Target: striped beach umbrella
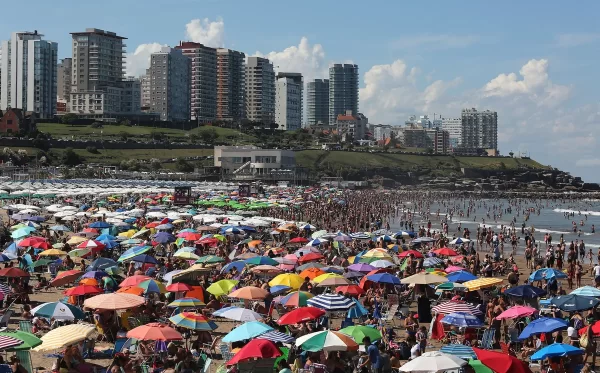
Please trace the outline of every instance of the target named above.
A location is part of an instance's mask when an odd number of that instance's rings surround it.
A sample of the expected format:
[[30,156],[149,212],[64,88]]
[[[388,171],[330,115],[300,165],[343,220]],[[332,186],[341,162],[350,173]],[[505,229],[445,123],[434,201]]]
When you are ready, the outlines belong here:
[[22,340],[8,336],[2,335],[0,335],[0,351],[4,350],[21,345],[23,342]]
[[223,262],[225,261],[225,259],[221,257],[213,255],[207,255],[198,258],[195,263],[198,264],[213,264]]
[[166,286],[162,283],[158,281],[151,279],[142,282],[137,285],[136,286],[141,288],[145,290],[145,293],[160,293],[162,294],[167,292]]
[[446,345],[441,348],[440,351],[447,354],[456,356],[460,358],[465,360],[472,359],[478,359],[475,353],[471,347],[459,344],[449,344],[451,345]]
[[217,329],[218,327],[214,322],[209,320],[201,314],[196,313],[192,312],[182,312],[168,319],[176,326],[194,330],[198,330],[211,331]]
[[280,304],[284,306],[291,307],[296,307],[307,306],[307,301],[315,296],[309,292],[301,291],[297,291],[289,294],[284,297],[280,300]]
[[83,319],[85,316],[81,309],[72,305],[60,302],[50,302],[48,303],[44,303],[36,307],[31,310],[31,314],[35,316],[43,317],[47,319],[53,318],[59,320],[68,320]]
[[308,334],[301,337],[296,340],[295,345],[306,351],[315,352],[322,351],[326,352],[333,351],[357,351],[359,347],[357,343],[350,337],[342,333],[329,330],[322,331]]
[[433,312],[441,314],[448,314],[460,312],[463,313],[467,313],[473,315],[480,315],[483,313],[477,308],[472,304],[461,302],[450,301],[443,303],[433,307],[432,310]]
[[28,350],[38,346],[42,344],[42,340],[36,336],[34,334],[18,330],[4,330],[6,331],[0,332],[0,336],[4,336],[20,340],[22,342],[18,346],[14,346],[9,349],[12,351],[19,351]]
[[52,330],[41,337],[42,344],[33,349],[35,351],[51,351],[58,350],[66,346],[72,345],[89,338],[96,332],[96,328],[92,325],[86,324],[70,324]]
[[152,246],[151,246],[145,245],[147,246],[139,246],[133,247],[127,250],[118,258],[117,262],[124,262],[124,261],[132,259],[138,255],[144,254],[152,249]]
[[196,298],[191,298],[187,297],[185,298],[181,298],[169,303],[169,307],[191,308],[195,308],[200,307],[205,305],[205,303]]
[[255,338],[260,339],[262,339],[269,340],[275,343],[281,342],[279,343],[289,344],[293,343],[296,339],[293,337],[287,334],[276,331],[272,331],[265,333]]
[[350,299],[340,295],[336,294],[322,294],[307,300],[307,305],[319,308],[329,311],[340,310],[347,310],[350,308],[355,306],[354,302]]

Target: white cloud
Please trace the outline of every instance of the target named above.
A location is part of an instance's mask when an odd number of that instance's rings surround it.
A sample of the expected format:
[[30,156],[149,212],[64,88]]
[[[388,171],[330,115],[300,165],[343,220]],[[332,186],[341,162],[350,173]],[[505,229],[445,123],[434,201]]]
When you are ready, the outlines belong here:
[[520,80],[516,73],[500,74],[485,85],[482,90],[485,97],[512,97],[526,95],[533,101],[539,105],[546,106],[554,106],[562,102],[568,98],[570,94],[571,88],[567,86],[557,85],[550,81],[548,75],[548,60],[544,59],[537,60],[532,58],[520,69],[519,73],[522,78]]
[[392,47],[400,49],[406,49],[418,47],[425,47],[429,49],[441,49],[464,48],[479,42],[480,38],[475,35],[462,35],[440,34],[422,34],[418,35],[409,35],[403,36],[395,40],[391,43]]
[[559,47],[575,47],[583,45],[590,44],[600,41],[600,33],[568,33],[564,34],[556,35],[556,45]]
[[281,51],[275,51],[265,54],[257,51],[254,56],[267,58],[272,62],[275,69],[281,72],[299,72],[303,74],[305,82],[317,78],[328,78],[328,65],[325,59],[325,52],[323,46],[320,44],[311,45],[306,37],[302,37],[298,45],[288,47]]
[[133,53],[128,53],[126,63],[126,74],[129,76],[136,76],[144,75],[147,69],[150,65],[150,60],[151,54],[159,51],[164,45],[157,43],[151,43],[149,44],[143,44],[139,45]]
[[194,19],[187,24],[186,25],[186,38],[194,42],[201,43],[211,47],[224,47],[224,37],[225,25],[223,19],[219,18],[215,21],[211,21],[207,18],[202,19]]

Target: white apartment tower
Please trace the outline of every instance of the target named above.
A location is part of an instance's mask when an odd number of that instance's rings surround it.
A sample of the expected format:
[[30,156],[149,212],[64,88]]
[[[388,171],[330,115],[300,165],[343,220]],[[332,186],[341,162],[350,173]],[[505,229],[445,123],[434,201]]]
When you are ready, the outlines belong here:
[[245,81],[246,87],[246,113],[247,119],[265,124],[272,124],[275,120],[275,75],[272,63],[268,59],[259,57],[249,57],[246,66],[246,77]]
[[461,114],[462,132],[461,136],[462,140],[461,146],[465,148],[490,149],[494,149],[497,150],[497,112],[488,110],[482,111],[478,111],[474,108],[470,109],[463,109]]
[[2,55],[0,85],[0,109],[15,108],[30,112],[35,112],[39,118],[52,118],[56,112],[57,88],[57,56],[58,48],[57,43],[41,39],[44,36],[36,32],[18,32],[12,33],[11,39],[2,42]]
[[279,125],[279,130],[297,130],[302,128],[303,98],[303,78],[301,73],[289,73],[281,72],[277,74],[276,91],[275,123]]
[[449,136],[449,144],[452,148],[456,148],[461,146],[462,142],[462,118],[441,118],[441,129],[448,132]]
[[151,112],[160,113],[161,120],[175,122],[188,121],[190,117],[190,73],[191,59],[184,55],[181,50],[168,47],[163,47],[160,52],[151,54],[151,64],[149,69],[151,102],[150,107]]

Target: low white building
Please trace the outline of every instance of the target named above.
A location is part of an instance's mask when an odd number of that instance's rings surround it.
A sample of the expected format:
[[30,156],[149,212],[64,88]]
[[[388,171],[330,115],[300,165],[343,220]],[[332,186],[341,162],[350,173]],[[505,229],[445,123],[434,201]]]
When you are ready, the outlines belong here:
[[295,155],[294,151],[279,149],[263,149],[253,146],[216,146],[214,149],[214,166],[219,167],[224,178],[241,180],[262,179],[279,179],[284,178],[288,173],[292,178],[296,168]]

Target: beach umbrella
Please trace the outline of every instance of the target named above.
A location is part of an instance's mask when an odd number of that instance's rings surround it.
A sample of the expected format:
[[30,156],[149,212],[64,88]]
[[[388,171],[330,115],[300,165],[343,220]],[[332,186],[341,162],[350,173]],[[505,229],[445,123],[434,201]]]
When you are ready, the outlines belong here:
[[8,336],[2,335],[0,335],[0,351],[2,351],[10,349],[18,346],[22,344],[23,342],[22,340]]
[[[477,357],[483,364],[497,373],[531,373],[527,363],[513,356],[506,354],[477,348],[473,347],[473,350],[477,356]],[[400,369],[404,368],[404,366]]]
[[355,306],[349,309],[347,313],[346,317],[352,319],[356,318],[360,318],[363,316],[368,315],[368,311],[358,300],[353,298],[352,300],[355,305]]
[[49,229],[56,232],[70,232],[71,230],[67,227],[63,225],[55,225],[49,228]]
[[328,278],[319,282],[317,286],[318,287],[328,287],[350,285],[351,283],[349,280],[342,276],[338,277],[334,277]]
[[165,232],[160,232],[153,237],[153,241],[161,244],[165,244],[176,241],[176,237],[169,233]]
[[444,269],[444,272],[449,274],[450,273],[461,271],[466,271],[465,268],[457,266],[451,265]]
[[197,308],[205,305],[205,303],[198,299],[196,298],[186,297],[184,298],[180,298],[168,304],[169,307],[192,308]]
[[81,258],[86,256],[90,254],[92,250],[88,249],[75,249],[70,251],[69,250],[68,255],[71,257],[77,257]]
[[283,354],[272,341],[265,339],[253,339],[245,345],[228,361],[225,364],[229,366],[251,359],[269,359],[281,356]]
[[229,294],[229,297],[236,298],[251,300],[260,300],[265,298],[270,294],[267,290],[260,288],[252,286],[247,286],[242,288],[241,288],[234,291]]
[[124,293],[109,293],[107,294],[100,294],[93,297],[89,298],[84,301],[84,306],[90,308],[94,308],[113,310],[127,309],[134,308],[145,303],[145,298],[136,295]]
[[116,292],[119,293],[124,293],[136,295],[141,296],[144,294],[144,289],[140,288],[136,286],[127,286],[119,288]]
[[462,238],[459,237],[449,242],[449,244],[454,245],[459,245],[465,243],[467,243],[471,241],[470,239]]
[[272,279],[269,283],[269,286],[273,287],[274,286],[282,285],[290,287],[292,289],[299,289],[304,281],[304,277],[293,273],[288,273],[284,274],[281,274]]
[[341,275],[333,273],[325,273],[316,277],[312,280],[313,282],[318,284],[327,279],[336,278],[340,278],[344,279],[345,278]]
[[336,311],[347,310],[350,308],[355,306],[354,302],[350,299],[340,295],[336,294],[321,294],[310,299],[306,302],[310,306],[320,308],[329,311]]
[[76,344],[83,340],[88,339],[96,332],[96,328],[92,325],[86,324],[70,324],[51,330],[40,338],[43,343],[32,349],[35,351],[54,351],[72,345]]
[[567,274],[559,270],[552,268],[543,268],[533,272],[529,277],[529,282],[537,281],[541,281],[545,279],[549,280],[554,278],[558,279],[562,279],[567,278]]
[[317,238],[312,240],[307,243],[307,246],[318,246],[326,242],[328,242],[328,240],[321,238]]
[[140,263],[146,263],[157,264],[158,262],[155,257],[145,254],[139,254],[130,259],[130,261]]
[[360,286],[353,284],[351,285],[346,285],[338,286],[335,290],[336,293],[348,294],[352,296],[357,297],[365,293],[365,292]]
[[424,267],[433,267],[439,265],[444,262],[442,260],[436,257],[429,257],[424,259],[423,264]]
[[445,315],[441,322],[447,324],[459,327],[482,327],[483,323],[480,319],[473,315],[469,313],[460,313],[452,313]]
[[[23,227],[25,228],[20,228],[16,230],[11,233],[11,237],[15,239],[19,239],[23,237],[26,237],[36,230],[35,228],[31,227]],[[26,245],[25,245],[21,245],[19,246],[26,247]]]
[[141,341],[163,341],[182,340],[183,338],[181,334],[176,330],[166,325],[159,323],[150,323],[143,325],[139,326],[127,332],[127,338],[134,338]]
[[375,267],[378,268],[386,268],[395,266],[395,264],[387,260],[379,260],[379,259],[369,263],[370,265]]
[[245,308],[230,306],[217,310],[213,312],[213,316],[220,317],[240,322],[245,322],[262,320],[263,316],[251,310]]
[[103,221],[97,221],[88,225],[88,227],[97,229],[101,229],[108,228],[112,227],[112,225]]
[[586,352],[583,349],[566,344],[560,343],[553,343],[535,352],[530,358],[533,361],[539,360],[543,360],[550,357],[560,357],[578,355],[582,355]]
[[13,267],[8,267],[10,268],[6,268],[0,269],[0,277],[8,277],[12,278],[21,277],[30,277],[29,273],[24,271],[21,269]]
[[220,296],[225,295],[230,293],[231,291],[239,282],[238,280],[220,280],[213,283],[206,289],[207,292],[216,296]]
[[317,239],[324,236],[328,233],[326,230],[320,230],[311,234],[311,238],[313,239]]
[[133,275],[135,276],[130,276],[123,280],[119,285],[119,287],[132,286],[136,286],[142,282],[150,279],[150,277],[143,275]]
[[476,359],[476,355],[471,347],[466,345],[458,344],[450,344],[441,347],[440,352],[455,356],[465,360],[472,359]]
[[269,257],[261,256],[256,256],[258,257],[254,257],[244,260],[245,265],[254,265],[252,266],[261,265],[268,265],[277,266],[279,263],[273,259]]
[[309,252],[311,253],[308,253],[299,257],[298,262],[301,263],[306,263],[311,261],[315,261],[323,259],[324,257],[322,254],[313,252]]
[[178,282],[178,283],[171,284],[167,286],[166,285],[166,290],[170,292],[182,292],[189,291],[193,290],[192,286],[191,286],[187,284]]
[[406,250],[408,251],[404,251],[398,255],[398,257],[403,258],[405,258],[411,256],[415,258],[424,258],[423,254],[421,252],[414,250]]
[[105,291],[97,286],[87,285],[78,285],[78,286],[70,288],[64,291],[63,293],[68,296],[78,296],[94,294],[99,294],[104,292]]
[[311,268],[308,268],[300,272],[298,275],[300,278],[305,279],[307,276],[310,280],[314,280],[317,277],[321,275],[325,274],[325,272],[319,268],[313,268],[315,267]]
[[228,334],[223,337],[222,342],[228,343],[251,339],[265,333],[273,330],[273,328],[267,325],[257,321],[251,321],[243,324],[231,330]]
[[[41,266],[45,266],[51,263],[55,262],[55,260],[49,259],[40,259],[36,261],[29,265],[29,270],[31,270]],[[0,258],[2,255],[4,254],[0,254]]]
[[[476,355],[475,355],[475,359],[473,359],[468,360],[468,365],[471,366],[475,373],[494,373],[491,369],[484,365],[481,361],[477,360],[474,360],[476,359]],[[460,345],[449,345],[452,346],[462,346]]]
[[107,268],[112,267],[118,266],[117,262],[109,258],[105,258],[101,257],[93,261],[88,268],[88,270],[92,271],[103,270]]
[[96,240],[87,240],[83,242],[82,242],[76,247],[80,249],[85,249],[87,248],[92,250],[93,251],[98,251],[102,250],[105,246],[106,245],[101,242]]
[[361,325],[352,325],[354,326],[349,326],[339,330],[339,332],[347,335],[352,337],[357,343],[362,344],[362,342],[365,337],[369,337],[373,341],[378,340],[382,338],[381,332],[375,328],[367,326]]
[[567,295],[554,297],[550,301],[550,303],[556,306],[561,310],[569,312],[585,310],[591,309],[597,306],[600,302],[597,298],[570,294]]
[[351,279],[363,278],[364,276],[364,274],[360,272],[350,271],[343,273],[344,278]]
[[358,264],[353,264],[349,266],[348,267],[349,270],[354,271],[365,273],[367,273],[373,270],[377,269],[377,267],[375,267],[369,264],[365,263],[356,263]]
[[469,281],[476,280],[478,276],[475,276],[469,272],[460,270],[462,271],[458,271],[448,274],[447,279],[448,281],[462,283]]
[[42,344],[42,340],[35,335],[34,334],[18,330],[4,330],[6,331],[0,332],[0,336],[4,336],[20,340],[22,342],[17,346],[10,347],[10,351],[20,351],[29,350],[38,346]]
[[165,286],[162,282],[157,281],[153,279],[149,279],[142,282],[137,285],[137,287],[144,289],[145,293],[156,293],[163,294],[167,292],[167,290]]
[[537,313],[537,309],[527,306],[516,305],[516,306],[511,307],[504,311],[496,317],[496,320],[513,319],[517,318],[522,317],[530,316]]
[[422,355],[408,362],[399,368],[399,372],[440,372],[454,370],[458,370],[468,362],[455,356],[438,351],[424,352]]
[[[522,285],[506,290],[503,294],[516,297],[529,299],[536,298],[546,295],[546,291],[540,288],[529,285]],[[600,295],[600,291],[599,292]]]
[[442,283],[438,285],[435,287],[437,291],[460,291],[464,292],[468,291],[468,288],[461,284],[456,282],[445,282],[447,283]]
[[590,286],[583,286],[572,291],[570,294],[593,297],[600,297],[600,289]]
[[221,273],[229,273],[234,268],[236,268],[237,271],[240,272],[245,268],[245,263],[242,261],[235,261],[228,263],[221,269]]
[[294,343],[296,339],[293,337],[287,334],[281,332],[275,331],[271,331],[263,334],[255,338],[260,339],[269,340],[275,343],[279,343],[288,344]]
[[553,332],[559,330],[563,330],[567,329],[569,325],[567,321],[558,318],[554,318],[540,317],[539,319],[533,320],[528,324],[525,327],[519,336],[519,340],[524,340],[535,334],[548,333]]
[[388,273],[376,273],[378,274],[374,274],[366,276],[367,279],[374,282],[395,285],[400,285],[400,279],[397,277]]
[[67,244],[72,245],[78,245],[84,242],[88,241],[85,237],[77,236],[71,236],[67,242]]
[[56,249],[49,249],[37,254],[40,256],[60,256],[67,255],[68,253],[64,251]]
[[47,242],[46,241],[44,238],[40,237],[29,237],[22,240],[17,243],[17,246],[22,247],[29,247],[34,245],[35,244],[43,242]]
[[455,256],[459,255],[455,250],[445,247],[441,248],[432,250],[435,254],[445,256]]
[[467,287],[470,291],[474,291],[489,287],[496,286],[502,284],[503,280],[498,278],[493,278],[483,277],[485,278],[480,278],[473,280],[468,281],[463,283],[463,285]]
[[35,307],[36,308],[31,309],[31,314],[35,316],[46,318],[46,319],[67,320],[84,319],[85,315],[81,309],[74,306],[73,305],[60,302],[51,302],[47,303],[44,303]]
[[178,251],[172,256],[175,257],[180,258],[188,260],[192,260],[196,261],[196,260],[200,259],[200,257],[194,253],[185,251],[183,252]]
[[55,278],[50,282],[50,285],[56,287],[64,285],[73,282],[83,275],[84,273],[83,271],[77,270],[69,270],[67,271],[59,272]]
[[96,236],[96,240],[101,241],[113,241],[117,239],[116,237],[109,234],[102,234],[97,237]]
[[307,306],[307,300],[315,296],[309,292],[301,291],[296,291],[291,293],[280,299],[279,303],[283,305],[289,307],[296,307]]
[[192,312],[182,312],[169,318],[169,321],[176,325],[176,326],[194,330],[200,330],[211,331],[217,329],[218,327],[214,322],[207,319],[204,315]]
[[322,351],[326,352],[335,351],[357,351],[359,347],[357,343],[348,336],[342,333],[328,330],[318,332],[305,335],[296,339],[295,345],[306,351],[315,352]]
[[122,253],[118,259],[117,258],[117,262],[123,262],[127,260],[131,260],[132,259],[138,255],[144,254],[152,249],[152,246],[147,245],[145,246],[138,246],[130,248]]
[[104,271],[89,271],[87,272],[80,277],[82,278],[93,278],[99,280],[108,275],[109,274]]
[[245,231],[239,228],[235,227],[226,227],[228,228],[221,229],[221,233],[224,234],[228,234],[232,235],[235,234],[244,235],[245,233]]
[[225,261],[225,259],[221,257],[213,255],[207,255],[201,257],[197,259],[195,263],[198,264],[211,264],[220,263]]
[[293,310],[285,314],[278,319],[277,322],[280,325],[286,325],[297,324],[308,321],[317,319],[321,317],[327,312],[319,308],[307,306],[308,307],[301,307]]
[[433,307],[432,312],[440,314],[448,314],[460,312],[463,313],[468,313],[474,315],[481,315],[482,313],[477,307],[469,303],[452,301],[446,302]]
[[414,275],[401,279],[400,282],[403,284],[420,284],[424,285],[437,284],[450,281],[445,277],[430,273],[425,272],[421,272]]

